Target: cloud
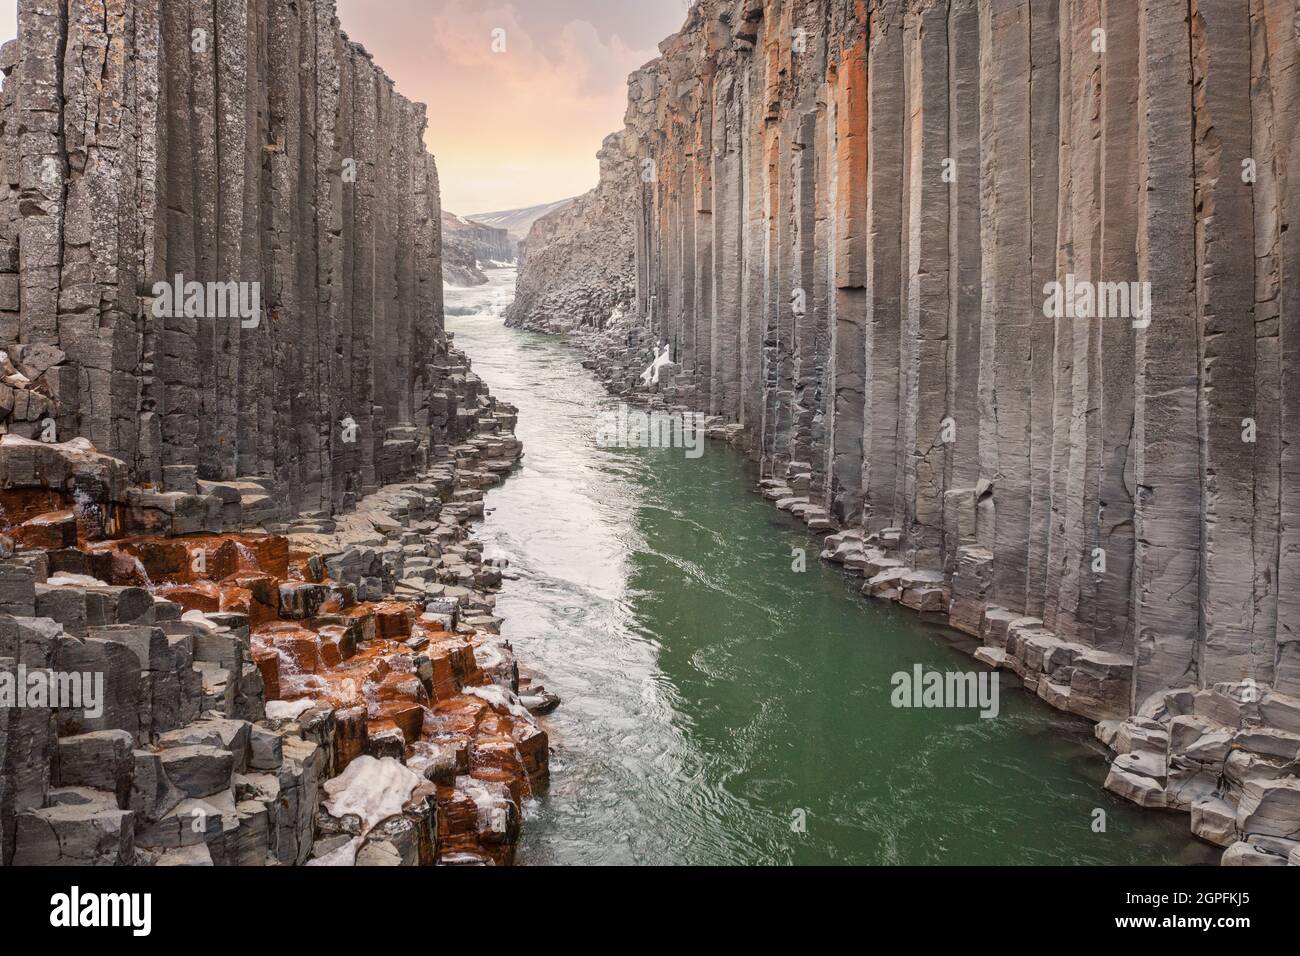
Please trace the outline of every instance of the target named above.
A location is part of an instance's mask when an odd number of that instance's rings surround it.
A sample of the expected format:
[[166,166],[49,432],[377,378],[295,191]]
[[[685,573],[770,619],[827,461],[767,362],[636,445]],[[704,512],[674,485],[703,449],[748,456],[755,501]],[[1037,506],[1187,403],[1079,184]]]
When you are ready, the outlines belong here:
[[[599,170],[594,156],[604,136],[621,127],[626,104],[626,75],[657,55],[657,42],[680,25],[684,14],[680,0],[637,0],[636,4],[608,3],[603,0],[530,0],[528,5],[461,0],[339,0],[340,18],[350,36],[367,47],[405,96],[428,103],[430,123],[425,140],[438,159],[445,207],[461,213],[536,204],[580,193],[594,185]],[[504,52],[494,52],[493,37],[504,38]]]

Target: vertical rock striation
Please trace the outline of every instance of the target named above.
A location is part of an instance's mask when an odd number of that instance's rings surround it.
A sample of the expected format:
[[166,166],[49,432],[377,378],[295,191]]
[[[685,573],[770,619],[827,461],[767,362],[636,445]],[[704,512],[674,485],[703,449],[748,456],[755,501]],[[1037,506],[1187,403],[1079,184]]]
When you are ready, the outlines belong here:
[[[1284,0],[699,0],[657,58],[632,76],[623,148],[632,162],[606,172],[598,192],[621,192],[636,209],[635,309],[595,345],[596,364],[619,392],[631,392],[654,347],[669,342],[676,365],[662,372],[653,402],[716,416],[712,432],[740,444],[760,465],[766,493],[819,530],[837,530],[826,555],[872,577],[866,592],[949,613],[951,624],[981,637],[986,661],[1017,668],[1049,703],[1098,719],[1134,718],[1171,737],[1159,773],[1116,761],[1114,788],[1145,802],[1188,809],[1209,767],[1177,721],[1204,720],[1231,731],[1272,720],[1300,696],[1300,450],[1300,7]],[[1244,782],[1192,821],[1200,835],[1233,833],[1232,813],[1259,798]],[[581,298],[582,278],[549,275],[553,300]],[[1264,831],[1238,816],[1235,833],[1258,851]],[[1300,727],[1273,724],[1293,758]],[[1255,713],[1260,692],[1286,702]],[[523,300],[514,313],[527,325],[531,306]],[[537,282],[526,259],[520,284]]]
[[[495,402],[443,329],[441,213],[436,165],[424,147],[425,107],[403,99],[366,52],[340,32],[333,0],[19,0],[19,38],[0,49],[0,632],[0,865],[383,865],[512,863],[525,799],[547,774],[548,739],[531,714],[559,702],[520,673],[493,609],[502,573],[465,529],[521,455],[513,407]],[[509,242],[504,230],[481,227],[494,252]]]
[[[192,492],[196,480],[271,482],[292,511],[333,511],[427,460],[434,446],[458,439],[445,382],[453,364],[442,328],[441,230],[437,169],[423,146],[426,108],[402,98],[365,50],[341,33],[333,0],[99,0],[89,3],[21,0],[18,37],[0,55],[5,80],[0,112],[3,195],[0,199],[0,344],[12,362],[0,394],[2,428],[25,437],[80,435],[131,465],[134,479],[168,491]],[[183,306],[155,309],[155,288],[180,276],[183,283],[242,284],[258,313],[256,323]],[[344,419],[359,426],[345,440]]]
[[[1062,638],[1132,657],[1136,670],[1134,708],[1156,689],[1249,678],[1299,692],[1296,606],[1284,584],[1297,564],[1294,318],[1286,307],[1300,280],[1293,236],[1298,44],[1294,0],[1231,3],[929,0],[702,0],[656,59],[633,76],[619,164],[605,163],[599,194],[624,196],[636,213],[635,315],[647,341],[670,343],[677,368],[667,400],[735,422],[766,476],[784,477],[793,461],[811,474],[810,497],[844,528],[895,529],[911,566],[952,573],[964,548],[991,554],[989,601],[1041,619]],[[525,260],[520,284],[562,300],[592,286],[581,275],[542,274],[536,249]],[[557,324],[527,293],[511,311],[518,323]],[[1052,282],[1063,285],[1066,314],[1049,314]],[[594,224],[580,207],[567,246]]]

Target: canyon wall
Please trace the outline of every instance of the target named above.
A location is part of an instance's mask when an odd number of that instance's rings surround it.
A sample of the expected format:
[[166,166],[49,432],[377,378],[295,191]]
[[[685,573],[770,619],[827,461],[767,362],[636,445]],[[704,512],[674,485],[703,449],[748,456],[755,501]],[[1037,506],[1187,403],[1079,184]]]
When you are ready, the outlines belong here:
[[519,246],[520,269],[514,302],[506,312],[506,325],[550,331],[565,331],[582,327],[603,329],[611,316],[631,309],[635,296],[635,235],[639,213],[629,183],[641,181],[632,160],[636,141],[619,133],[607,137],[598,154],[601,172],[598,187],[538,219]]
[[0,865],[329,865],[504,864],[513,862],[525,799],[546,776],[548,739],[526,707],[553,708],[559,700],[522,677],[494,607],[502,572],[467,531],[521,455],[513,407],[495,402],[444,332],[438,173],[422,142],[426,118],[339,28],[333,0],[19,0],[17,39],[0,49],[0,642]]
[[[401,97],[364,49],[342,34],[332,0],[19,0],[17,37],[0,54],[5,79],[0,114],[0,343],[12,362],[0,390],[2,430],[26,437],[89,438],[99,450],[128,462],[134,479],[163,490],[193,491],[196,479],[225,481],[256,475],[296,509],[334,511],[426,461],[432,445],[452,439],[458,413],[444,386],[453,366],[443,331],[439,192],[436,165],[423,146],[426,109]],[[155,284],[177,278],[243,292],[258,303],[257,323],[195,304],[155,310]]]
[[[678,366],[663,401],[720,417],[770,477],[807,473],[808,496],[836,526],[895,538],[906,566],[943,573],[957,605],[998,606],[1035,618],[1061,640],[1115,655],[1131,667],[1130,712],[1164,688],[1250,679],[1293,694],[1300,690],[1300,148],[1300,14],[1295,0],[700,0],[654,60],[631,78],[623,164],[608,167],[597,193],[621,195],[636,214],[635,305],[643,369],[651,345],[668,341]],[[555,323],[533,289],[541,282],[549,304],[582,300],[591,282],[542,268],[531,250],[525,261],[515,322]],[[1049,315],[1050,283],[1061,283],[1071,308]],[[598,319],[576,310],[567,322]]]
[[442,240],[442,271],[445,282],[460,286],[482,285],[488,281],[480,267],[480,263],[512,261],[517,257],[516,242],[510,236],[507,230],[464,218],[443,209],[441,216]]

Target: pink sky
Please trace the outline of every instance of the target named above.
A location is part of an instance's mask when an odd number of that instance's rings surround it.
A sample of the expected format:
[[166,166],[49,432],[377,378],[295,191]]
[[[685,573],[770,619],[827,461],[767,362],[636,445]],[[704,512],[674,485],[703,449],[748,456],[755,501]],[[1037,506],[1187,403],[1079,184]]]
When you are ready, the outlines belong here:
[[[599,170],[594,156],[604,136],[623,126],[627,74],[657,55],[657,44],[684,23],[687,0],[337,0],[340,19],[349,37],[365,45],[408,98],[428,103],[430,119],[427,143],[438,159],[445,208],[464,215],[539,204],[579,194],[594,186]],[[0,0],[0,42],[16,35],[15,0]],[[505,53],[492,51],[493,30],[505,30]]]
[[[428,104],[430,120],[426,141],[439,162],[444,207],[463,215],[533,205],[579,194],[594,186],[599,172],[595,154],[603,137],[621,127],[626,104],[626,75],[657,55],[657,43],[682,26],[687,0],[339,0],[339,14],[345,32],[368,48],[405,96]],[[505,53],[492,52],[493,30],[504,30]]]

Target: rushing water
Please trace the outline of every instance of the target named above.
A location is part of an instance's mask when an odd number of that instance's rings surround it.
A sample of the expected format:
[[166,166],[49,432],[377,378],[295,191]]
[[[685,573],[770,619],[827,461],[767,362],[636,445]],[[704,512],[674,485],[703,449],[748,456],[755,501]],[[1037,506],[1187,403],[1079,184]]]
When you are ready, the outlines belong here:
[[[1004,674],[999,717],[980,720],[975,711],[894,709],[889,677],[920,662],[929,670],[983,670],[952,643],[957,636],[896,607],[864,599],[844,573],[817,560],[818,539],[753,493],[754,470],[739,454],[715,442],[693,460],[680,450],[600,448],[596,442],[598,416],[615,406],[570,347],[556,339],[503,328],[499,313],[511,296],[514,271],[498,270],[487,287],[448,290],[449,327],[495,395],[521,408],[517,433],[526,448],[522,469],[487,497],[488,519],[478,530],[489,555],[509,558],[512,574],[497,601],[524,670],[537,674],[565,702],[544,721],[552,740],[551,784],[529,808],[520,858],[523,863],[1099,863],[1214,863],[1219,852],[1191,839],[1186,816],[1139,809],[1102,791],[1106,762],[1087,722],[1055,712]],[[807,571],[792,572],[793,548],[808,549]],[[1105,810],[1105,832],[1094,832],[1095,809]]]

